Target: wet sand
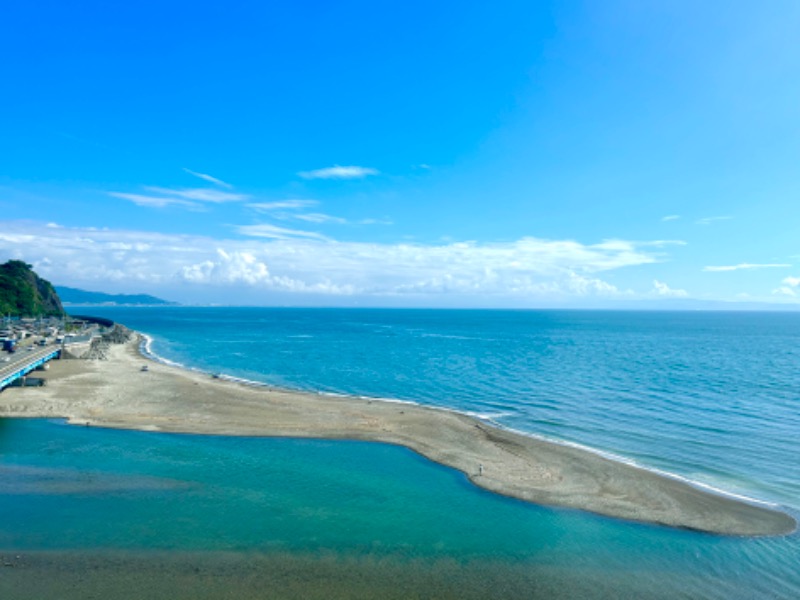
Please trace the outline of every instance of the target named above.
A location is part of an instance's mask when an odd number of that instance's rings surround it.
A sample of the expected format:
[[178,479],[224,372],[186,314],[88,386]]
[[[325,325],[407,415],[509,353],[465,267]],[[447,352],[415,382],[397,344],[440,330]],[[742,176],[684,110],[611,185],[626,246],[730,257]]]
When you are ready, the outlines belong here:
[[140,354],[137,341],[112,347],[107,361],[52,360],[46,388],[11,388],[0,393],[0,416],[23,417],[63,417],[73,424],[180,433],[363,440],[403,445],[430,459],[463,472],[475,484],[491,491],[538,504],[580,509],[612,517],[721,534],[753,536],[790,534],[796,527],[795,519],[781,511],[708,492],[682,481],[608,459],[588,451],[503,430],[475,418],[456,412],[396,402],[329,396],[249,386],[150,361]]

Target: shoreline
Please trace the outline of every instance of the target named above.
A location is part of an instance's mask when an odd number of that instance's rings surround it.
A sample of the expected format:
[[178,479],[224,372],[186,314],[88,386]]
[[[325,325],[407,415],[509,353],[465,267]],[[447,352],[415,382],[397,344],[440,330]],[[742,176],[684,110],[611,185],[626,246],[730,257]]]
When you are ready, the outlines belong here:
[[[281,387],[255,380],[246,379],[219,373],[218,379],[258,389],[283,391],[288,393],[309,394],[323,397],[346,398],[414,406],[449,412],[469,417],[498,429],[546,443],[573,448],[625,465],[684,483],[707,492],[754,505],[780,509],[780,504],[729,491],[668,471],[643,465],[622,455],[588,446],[577,442],[559,439],[514,428],[495,421],[493,417],[470,411],[460,410],[444,406],[433,406],[410,400],[374,396],[356,395],[318,390],[305,390],[297,388]],[[136,332],[140,337],[138,348],[141,355],[147,359],[174,368],[213,377],[216,373],[170,360],[158,354],[152,350],[153,339],[150,335]]]
[[[223,377],[216,379],[201,371],[176,365],[153,354],[145,337],[138,333],[125,345],[111,345],[108,361],[59,360],[51,363],[48,386],[41,388],[11,388],[0,394],[0,417],[61,417],[73,424],[153,431],[242,436],[347,439],[402,445],[430,460],[462,472],[474,484],[489,491],[536,504],[583,510],[609,517],[725,535],[754,536],[785,535],[794,531],[798,523],[789,515],[759,501],[736,496],[675,475],[654,471],[576,444],[562,443],[500,426],[452,409],[432,407],[410,402],[284,390],[256,382]],[[149,370],[140,371],[145,360]]]

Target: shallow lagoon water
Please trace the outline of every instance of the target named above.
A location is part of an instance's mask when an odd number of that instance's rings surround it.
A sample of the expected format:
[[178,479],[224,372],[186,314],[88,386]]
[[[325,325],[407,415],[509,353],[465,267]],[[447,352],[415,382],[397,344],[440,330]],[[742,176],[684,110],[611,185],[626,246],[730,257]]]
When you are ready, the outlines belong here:
[[[259,585],[308,585],[311,595],[322,581],[336,579],[345,597],[365,578],[377,585],[391,573],[408,577],[406,592],[432,585],[454,596],[477,593],[475,578],[492,583],[482,597],[493,597],[501,580],[505,597],[525,597],[536,591],[551,597],[610,597],[621,592],[656,598],[687,594],[693,597],[737,598],[746,584],[749,593],[775,591],[766,573],[743,559],[759,550],[797,552],[794,538],[755,540],[725,538],[616,521],[573,511],[544,508],[491,494],[471,485],[461,474],[434,464],[405,449],[381,444],[160,434],[70,426],[53,420],[5,420],[0,428],[1,467],[0,510],[4,517],[0,540],[5,556],[21,555],[20,566],[12,568],[16,578],[41,568],[53,579],[51,560],[67,564],[100,578],[132,585],[131,570],[146,581],[158,567],[167,588],[193,565],[224,578],[232,572],[249,581],[284,565]],[[0,585],[12,585],[14,580],[4,576]],[[291,581],[280,580],[288,571]]]
[[[497,496],[472,486],[461,474],[428,462],[406,449],[369,443],[173,435],[76,427],[44,420],[5,420],[0,427],[0,513],[7,517],[0,529],[0,554],[20,566],[4,569],[0,587],[3,597],[41,597],[48,580],[85,598],[88,590],[122,598],[147,584],[150,597],[219,597],[226,588],[236,597],[276,597],[340,597],[791,598],[800,596],[798,537],[751,539],[726,538],[621,522],[576,512],[539,507]],[[464,343],[470,331],[491,340],[531,326],[527,313],[477,314],[447,312],[449,320],[430,320],[431,311],[332,311],[334,315],[311,311],[259,311],[255,309],[122,309],[105,312],[155,337],[155,351],[175,361],[283,385],[446,403],[475,412],[494,411],[497,420],[524,430],[555,436],[572,419],[577,424],[569,439],[625,455],[653,466],[718,482],[736,482],[736,491],[788,504],[794,510],[793,463],[786,461],[759,470],[760,455],[741,465],[735,458],[761,440],[768,458],[790,456],[797,439],[782,439],[795,425],[779,418],[791,407],[791,356],[750,358],[779,364],[764,378],[749,374],[741,365],[698,386],[694,407],[687,397],[689,376],[677,367],[663,373],[658,366],[678,359],[700,374],[699,359],[709,360],[706,335],[732,336],[728,326],[697,321],[695,329],[661,324],[656,345],[652,323],[625,327],[579,313],[539,326],[547,334],[505,353],[501,345]],[[668,394],[671,385],[673,415],[657,406],[658,422],[673,421],[666,431],[652,431],[650,444],[638,444],[647,410],[632,399],[645,388],[653,398]],[[734,399],[700,437],[693,413],[722,382],[720,395]],[[768,326],[755,327],[765,350],[784,348],[786,323],[770,338]],[[754,394],[761,400],[773,398],[756,427],[750,425],[746,395]],[[604,348],[611,366],[594,357],[594,380],[587,378],[580,361]],[[631,344],[668,354],[640,357],[631,369]],[[742,438],[726,455],[719,450],[719,439],[735,440]],[[253,335],[261,338],[258,354],[246,349]],[[301,341],[306,334],[319,342],[312,353]],[[614,401],[627,409],[601,416]],[[572,380],[564,356],[574,355]],[[242,330],[242,322],[264,323]],[[606,329],[605,342],[598,338],[597,329]],[[666,438],[677,448],[660,448]],[[562,379],[549,371],[557,363]],[[293,367],[278,377],[281,365]],[[728,342],[718,352],[732,352]],[[254,359],[240,362],[237,353]],[[407,354],[408,369],[399,368]]]

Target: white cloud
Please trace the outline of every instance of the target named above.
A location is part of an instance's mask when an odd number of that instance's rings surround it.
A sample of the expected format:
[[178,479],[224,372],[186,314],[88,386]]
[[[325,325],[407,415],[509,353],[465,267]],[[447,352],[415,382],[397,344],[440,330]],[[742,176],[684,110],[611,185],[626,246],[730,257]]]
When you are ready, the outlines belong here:
[[317,233],[280,228],[268,224],[241,226],[238,232],[255,237],[242,239],[219,239],[190,235],[171,235],[153,232],[65,227],[53,228],[30,222],[9,221],[0,223],[0,255],[14,256],[43,267],[41,274],[57,284],[103,289],[110,282],[117,282],[116,288],[158,293],[159,289],[173,289],[181,283],[202,301],[203,285],[230,291],[227,296],[233,304],[242,296],[235,291],[243,286],[264,291],[346,295],[366,298],[414,296],[418,298],[491,298],[525,305],[540,299],[559,301],[580,298],[632,297],[603,279],[602,274],[630,267],[647,265],[664,260],[663,243],[610,240],[591,245],[572,240],[550,240],[530,237],[508,242],[450,242],[434,244],[345,242],[328,239]]
[[253,203],[245,205],[249,208],[262,212],[270,212],[276,210],[290,210],[306,208],[319,204],[317,200],[297,199],[286,200],[273,202]]
[[220,186],[228,189],[232,189],[234,187],[232,185],[212,176],[208,174],[193,171],[187,168],[183,168],[183,171],[196,177],[206,181]]
[[336,165],[331,167],[308,171],[304,171],[297,173],[301,178],[308,179],[360,179],[372,175],[377,175],[380,173],[376,169],[358,166],[342,166]]
[[[634,242],[637,246],[642,247],[655,247],[662,248],[668,246],[683,246],[687,245],[687,242],[680,240],[653,240],[649,241],[644,241]],[[628,243],[627,241],[622,243]]]
[[216,259],[210,259],[181,268],[180,277],[186,281],[193,283],[230,284],[241,283],[252,285],[269,281],[270,275],[266,263],[259,261],[254,254],[247,252],[228,252],[218,247]]
[[327,223],[346,224],[347,220],[343,218],[320,213],[296,213],[290,216],[292,218],[312,223]]
[[[344,225],[352,223],[344,218],[318,212],[308,213],[299,210],[318,205],[319,201],[303,199],[290,199],[281,201],[246,204],[247,207],[256,210],[257,212],[269,214],[270,217],[284,221],[295,220],[318,224],[328,223]],[[353,222],[359,225],[384,224],[392,224],[390,220],[368,218]]]
[[175,189],[152,186],[145,186],[147,191],[166,196],[172,196],[188,200],[205,202],[218,203],[242,201],[248,199],[248,195],[205,188],[179,189]]
[[136,194],[116,192],[107,192],[111,196],[130,201],[140,206],[160,208],[173,205],[191,208],[198,208],[198,204],[177,198]]
[[688,291],[681,289],[672,289],[665,283],[658,280],[653,280],[653,295],[664,298],[683,298],[688,297]]
[[699,219],[694,224],[703,225],[707,225],[715,222],[729,220],[734,218],[731,216],[716,216],[712,217],[708,217]]
[[310,213],[296,212],[301,209],[320,204],[314,200],[286,200],[266,203],[253,203],[246,205],[262,213],[267,213],[274,218],[282,220],[298,220],[317,224],[326,223],[345,224],[348,222],[346,219],[322,213]]
[[788,276],[781,281],[782,285],[772,291],[772,294],[780,296],[785,296],[793,298],[798,296],[800,291],[800,277],[796,277]]
[[270,288],[278,291],[307,294],[315,294],[345,296],[352,296],[360,291],[352,285],[348,284],[337,284],[324,277],[319,281],[311,282],[296,279],[286,276],[276,276],[271,279],[270,284]]
[[666,222],[681,219],[680,215],[669,215],[662,217],[661,222]]
[[318,233],[292,229],[284,228],[269,224],[256,224],[237,227],[237,231],[246,236],[276,239],[307,238],[323,240],[327,238]]
[[790,268],[792,264],[763,264],[741,263],[736,265],[722,266],[707,266],[703,268],[703,272],[725,272],[741,270],[766,269],[767,268]]
[[358,221],[358,224],[363,225],[393,225],[393,221],[389,219],[384,219],[366,218]]
[[800,287],[800,277],[794,277],[790,276],[785,278],[782,281],[783,284],[793,287]]
[[107,192],[110,196],[130,201],[140,206],[155,208],[162,208],[170,206],[179,206],[196,210],[202,210],[201,202],[216,203],[240,201],[248,199],[247,195],[204,188],[182,189],[173,189],[154,186],[145,186],[145,190],[150,193],[146,194],[115,192]]

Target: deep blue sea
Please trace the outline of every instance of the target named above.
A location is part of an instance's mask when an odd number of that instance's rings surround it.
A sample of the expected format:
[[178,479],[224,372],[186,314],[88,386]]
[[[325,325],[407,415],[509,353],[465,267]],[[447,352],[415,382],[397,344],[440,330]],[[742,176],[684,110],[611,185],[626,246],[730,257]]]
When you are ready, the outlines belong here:
[[[468,576],[509,581],[508,589],[495,587],[482,597],[645,598],[800,598],[800,536],[740,540],[628,523],[572,511],[533,506],[478,490],[460,475],[398,447],[369,443],[186,436],[80,428],[43,420],[5,420],[0,428],[0,549],[83,551],[282,553],[343,564],[401,565],[409,574],[416,569],[432,587],[437,576],[468,580]],[[72,310],[109,317],[151,336],[154,354],[187,367],[287,388],[412,401],[458,409],[527,433],[580,445],[730,493],[782,506],[797,517],[800,512],[800,314],[780,313],[204,308],[103,308]]]

